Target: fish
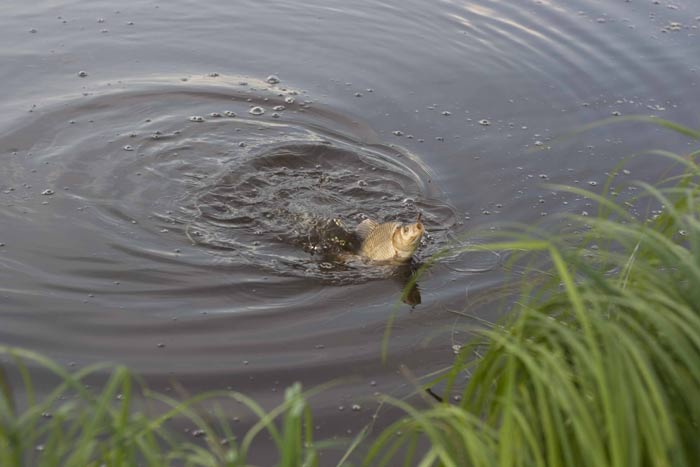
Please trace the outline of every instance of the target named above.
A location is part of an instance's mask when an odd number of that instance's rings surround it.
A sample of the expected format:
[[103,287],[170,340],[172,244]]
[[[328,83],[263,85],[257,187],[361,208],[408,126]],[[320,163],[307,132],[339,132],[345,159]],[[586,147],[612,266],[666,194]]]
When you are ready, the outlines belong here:
[[377,262],[403,263],[409,261],[417,249],[426,230],[421,220],[421,214],[419,213],[415,223],[405,224],[394,222],[378,223],[370,219],[366,219],[357,226],[356,233],[362,242],[360,248],[359,254],[366,259]]

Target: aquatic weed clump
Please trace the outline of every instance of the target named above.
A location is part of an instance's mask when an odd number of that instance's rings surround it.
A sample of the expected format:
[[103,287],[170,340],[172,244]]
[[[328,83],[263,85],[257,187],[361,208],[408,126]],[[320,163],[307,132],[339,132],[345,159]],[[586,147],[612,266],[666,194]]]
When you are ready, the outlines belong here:
[[[473,466],[700,466],[700,258],[700,150],[684,156],[656,152],[682,169],[656,186],[637,183],[644,195],[630,202],[574,188],[559,187],[597,201],[598,217],[567,216],[568,232],[557,236],[518,232],[502,233],[490,244],[477,247],[517,252],[522,264],[548,264],[543,270],[530,270],[506,322],[480,332],[481,338],[464,347],[451,370],[441,378],[449,393],[465,383],[455,406],[448,400],[421,411],[394,400],[410,415],[386,431],[373,446],[365,465],[398,465],[386,455],[401,452],[408,465]],[[651,217],[629,214],[629,205],[661,205],[661,213]],[[428,439],[430,446],[426,453],[414,450],[422,437]]]

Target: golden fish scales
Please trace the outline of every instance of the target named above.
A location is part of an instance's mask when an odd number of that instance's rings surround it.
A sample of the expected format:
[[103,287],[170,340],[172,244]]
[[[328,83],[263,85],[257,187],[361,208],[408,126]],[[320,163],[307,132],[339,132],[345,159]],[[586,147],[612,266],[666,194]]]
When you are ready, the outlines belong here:
[[397,222],[388,222],[379,224],[374,221],[367,219],[360,223],[357,229],[358,234],[362,240],[360,254],[369,260],[381,262],[404,262],[410,260],[419,245],[425,230],[421,220],[421,214],[418,214],[416,223],[404,224]]

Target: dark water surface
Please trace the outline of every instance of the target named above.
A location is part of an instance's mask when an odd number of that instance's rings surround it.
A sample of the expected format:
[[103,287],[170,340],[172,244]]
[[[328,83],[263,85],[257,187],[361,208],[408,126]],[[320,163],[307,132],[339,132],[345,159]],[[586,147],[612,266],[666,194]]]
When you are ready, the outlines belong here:
[[[503,276],[498,255],[483,253],[446,258],[419,281],[421,303],[413,308],[399,300],[406,273],[329,259],[324,253],[334,218],[351,228],[364,217],[409,221],[422,211],[429,234],[417,256],[423,261],[460,234],[506,221],[545,223],[557,213],[590,210],[587,201],[542,187],[544,181],[600,189],[609,171],[625,157],[654,147],[684,151],[689,142],[667,131],[624,123],[559,141],[552,139],[582,125],[613,115],[655,115],[698,128],[700,49],[700,2],[635,0],[503,1],[224,1],[3,1],[0,14],[0,343],[31,348],[77,368],[104,359],[127,364],[163,391],[176,379],[193,391],[231,387],[252,395],[267,407],[280,401],[284,386],[300,379],[307,388],[338,378],[351,378],[351,382],[324,392],[315,402],[317,422],[326,435],[353,433],[371,419],[375,390],[402,396],[411,386],[397,370],[402,363],[421,375],[450,363],[454,346],[468,339],[461,326],[476,323],[448,311],[464,309],[486,320],[497,319],[499,308],[482,303],[503,297]],[[647,157],[632,161],[623,177],[657,180],[667,163]],[[391,313],[398,312],[387,365],[380,363],[380,341]]]

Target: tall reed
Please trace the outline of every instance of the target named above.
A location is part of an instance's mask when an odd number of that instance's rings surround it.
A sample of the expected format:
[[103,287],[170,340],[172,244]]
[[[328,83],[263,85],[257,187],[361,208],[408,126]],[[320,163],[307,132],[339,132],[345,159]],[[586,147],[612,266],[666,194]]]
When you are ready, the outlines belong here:
[[[390,401],[404,408],[409,415],[377,438],[364,465],[399,465],[393,455],[401,451],[406,465],[477,466],[700,466],[700,168],[696,162],[700,150],[683,157],[660,151],[654,152],[680,169],[657,186],[637,183],[643,195],[631,201],[569,187],[556,187],[594,200],[600,208],[598,217],[567,215],[568,233],[554,235],[523,229],[493,235],[490,243],[464,248],[516,251],[520,264],[547,260],[547,269],[525,276],[522,293],[502,325],[480,330],[481,337],[464,347],[449,373],[430,383],[444,382],[448,395],[462,384],[457,406],[447,400],[421,412],[400,401]],[[628,206],[659,205],[662,213],[651,217],[631,215]],[[430,447],[425,453],[414,450],[422,438],[428,440]]]

